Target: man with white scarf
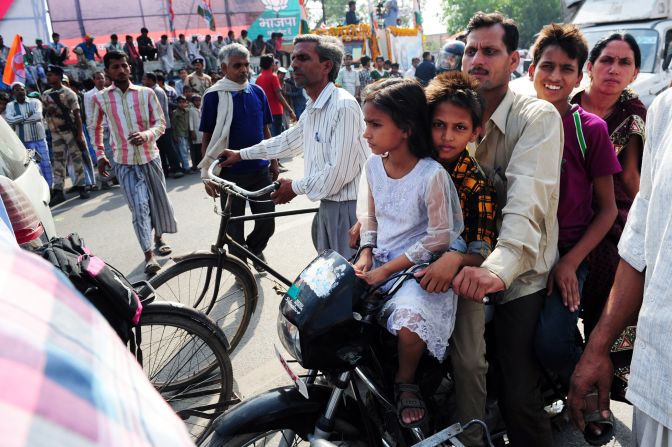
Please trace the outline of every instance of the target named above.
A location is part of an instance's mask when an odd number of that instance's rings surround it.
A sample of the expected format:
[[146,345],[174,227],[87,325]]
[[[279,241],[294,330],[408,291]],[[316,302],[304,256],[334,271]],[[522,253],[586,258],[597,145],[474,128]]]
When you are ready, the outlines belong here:
[[[255,85],[248,83],[249,65],[249,51],[242,45],[235,43],[224,46],[220,51],[218,59],[225,77],[208,89],[205,93],[201,110],[201,121],[199,129],[203,133],[202,144],[203,160],[199,165],[204,180],[207,176],[207,169],[217,157],[223,148],[240,149],[257,144],[266,138],[270,138],[269,126],[272,122],[270,107],[262,89]],[[232,166],[222,169],[220,176],[248,190],[257,190],[269,185],[278,175],[277,160],[270,161],[257,159],[241,161]],[[275,228],[273,219],[256,220],[253,231],[245,238],[242,222],[229,223],[228,231],[232,238],[241,244],[245,244],[258,257],[263,260],[263,252]],[[250,202],[250,207],[253,214],[269,212],[274,211],[274,204],[265,196],[254,202]],[[245,200],[234,197],[231,210],[233,216],[245,215]],[[218,194],[215,188],[206,182],[205,185],[207,193],[215,198]],[[244,255],[232,249],[233,254],[245,260]],[[261,271],[261,267],[256,265],[257,271]]]

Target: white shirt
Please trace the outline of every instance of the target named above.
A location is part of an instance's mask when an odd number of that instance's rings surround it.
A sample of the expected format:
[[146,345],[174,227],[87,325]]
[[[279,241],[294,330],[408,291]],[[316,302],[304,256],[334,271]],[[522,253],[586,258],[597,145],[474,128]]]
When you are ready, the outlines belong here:
[[333,83],[329,83],[320,94],[316,101],[309,100],[305,110],[297,124],[280,135],[240,151],[241,159],[274,159],[295,156],[304,153],[304,178],[293,180],[292,189],[297,194],[306,194],[308,198],[314,201],[325,199],[339,202],[357,199],[357,189],[362,168],[371,151],[363,137],[365,125],[361,108],[353,96],[343,89],[336,88]]
[[415,75],[416,67],[412,66],[410,68],[406,70],[404,74],[404,78],[406,78],[415,79]]
[[14,129],[17,135],[23,143],[36,141],[45,140],[46,136],[43,121],[43,113],[42,102],[38,99],[26,97],[23,104],[13,101],[9,102],[6,108],[4,118]]
[[[99,90],[95,87],[90,90],[85,92],[83,96],[83,100],[84,108],[86,119],[86,126],[92,139],[94,133],[95,127],[95,123],[93,117],[93,97]],[[105,116],[103,119],[103,123],[102,125],[104,129],[108,127],[107,117]]]
[[672,208],[669,203],[672,196],[672,99],[672,91],[667,90],[656,98],[647,113],[646,134],[639,192],[630,210],[627,222],[619,244],[619,256],[639,272],[646,270],[643,301],[639,315],[627,397],[633,404],[646,414],[668,428],[672,427],[672,296],[670,292],[670,279],[672,275],[672,260],[669,251],[672,246]]
[[360,85],[359,73],[355,70],[351,66],[349,71],[346,67],[341,68],[338,75],[336,82],[343,88],[348,91],[351,95],[356,96],[356,90]]

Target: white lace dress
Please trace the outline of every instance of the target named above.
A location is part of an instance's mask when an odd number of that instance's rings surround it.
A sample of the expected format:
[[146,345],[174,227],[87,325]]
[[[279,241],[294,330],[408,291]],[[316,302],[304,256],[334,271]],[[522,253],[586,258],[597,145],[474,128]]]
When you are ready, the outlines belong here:
[[[453,184],[445,170],[440,164],[429,158],[421,159],[409,173],[400,179],[389,178],[384,169],[382,157],[373,155],[365,165],[366,180],[362,182],[358,204],[358,219],[362,224],[361,243],[376,246],[373,251],[375,268],[403,254],[412,262],[416,264],[430,261],[434,255],[447,250],[452,242],[459,237],[463,228],[462,214],[457,193]],[[389,315],[386,324],[387,330],[396,335],[401,328],[405,327],[417,334],[426,343],[428,351],[440,361],[445,358],[449,339],[453,330],[457,303],[455,294],[450,290],[445,293],[427,293],[415,280],[408,280],[386,304],[380,314]]]

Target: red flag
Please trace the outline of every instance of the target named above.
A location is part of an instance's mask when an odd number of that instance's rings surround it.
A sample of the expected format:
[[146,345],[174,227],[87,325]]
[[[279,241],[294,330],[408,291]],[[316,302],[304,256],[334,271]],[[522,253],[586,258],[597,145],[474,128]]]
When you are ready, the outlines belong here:
[[174,24],[174,20],[175,16],[173,8],[173,0],[167,0],[168,2],[169,22],[169,27],[173,37],[174,38],[176,37],[176,33]]
[[14,39],[9,52],[3,75],[3,82],[8,85],[10,85],[14,82],[19,82],[26,83],[26,75],[24,61],[25,50],[21,41],[21,36],[17,34]]

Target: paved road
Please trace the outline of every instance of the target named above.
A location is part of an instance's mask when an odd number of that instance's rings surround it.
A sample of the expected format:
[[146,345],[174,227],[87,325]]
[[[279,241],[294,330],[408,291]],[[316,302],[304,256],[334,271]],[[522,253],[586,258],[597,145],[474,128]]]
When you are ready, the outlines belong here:
[[[74,198],[56,207],[53,212],[59,234],[79,233],[94,252],[134,280],[143,279],[143,257],[132,228],[130,212],[118,187],[113,190],[93,193],[91,199],[84,201]],[[275,358],[274,344],[280,346],[276,331],[276,318],[280,297],[274,289],[277,285],[270,276],[256,276],[260,293],[258,306],[245,337],[232,357],[233,369],[237,392],[245,399],[270,388],[288,383],[280,364]],[[215,241],[219,219],[213,212],[214,202],[205,195],[198,175],[190,175],[178,180],[168,179],[167,187],[175,209],[179,232],[165,237],[177,254],[206,249]],[[270,265],[292,280],[316,254],[310,239],[310,226],[312,215],[298,215],[276,219],[276,231],[265,253]],[[617,421],[616,439],[609,445],[616,446],[628,446],[631,426],[631,407],[616,403],[615,410]],[[587,446],[581,436],[568,426],[556,433],[556,446]],[[299,158],[284,164],[290,169],[286,176],[297,178],[303,174],[303,160]],[[284,210],[316,206],[303,196],[296,198],[291,204],[278,207]],[[167,257],[160,262],[166,264],[172,262]]]

